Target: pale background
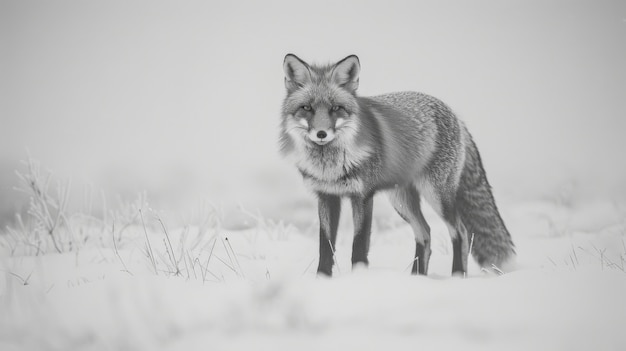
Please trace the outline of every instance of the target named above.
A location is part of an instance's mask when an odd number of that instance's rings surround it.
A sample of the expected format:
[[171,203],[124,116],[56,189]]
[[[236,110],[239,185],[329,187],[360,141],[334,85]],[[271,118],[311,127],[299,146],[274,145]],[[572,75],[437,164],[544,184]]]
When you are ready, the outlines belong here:
[[309,2],[277,1],[170,2],[0,1],[0,224],[5,225],[15,211],[24,210],[24,198],[11,189],[18,183],[14,173],[28,152],[61,179],[72,178],[74,195],[79,198],[86,188],[104,192],[110,205],[117,196],[130,199],[144,189],[156,207],[182,212],[204,200],[259,208],[269,216],[288,219],[288,209],[312,204],[296,173],[277,153],[279,113],[284,92],[282,66],[283,56],[291,51],[307,61],[326,63],[357,53],[362,63],[360,94],[370,95],[399,90],[418,90],[437,96],[449,104],[468,125],[480,149],[498,201],[504,203],[565,196],[580,201],[597,197],[618,201],[626,194],[625,138],[626,120],[626,1],[373,1]]

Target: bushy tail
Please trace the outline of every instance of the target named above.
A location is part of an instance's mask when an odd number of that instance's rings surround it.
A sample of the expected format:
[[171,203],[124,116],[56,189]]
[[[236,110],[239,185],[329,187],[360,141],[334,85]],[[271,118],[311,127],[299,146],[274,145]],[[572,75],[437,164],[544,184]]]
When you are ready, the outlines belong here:
[[474,142],[470,136],[466,149],[466,158],[457,194],[457,208],[461,218],[467,230],[469,239],[473,236],[472,255],[481,267],[491,268],[493,264],[500,269],[508,270],[512,267],[502,267],[511,264],[515,256],[515,248],[511,237],[499,213],[492,194],[490,185],[487,180],[479,153]]

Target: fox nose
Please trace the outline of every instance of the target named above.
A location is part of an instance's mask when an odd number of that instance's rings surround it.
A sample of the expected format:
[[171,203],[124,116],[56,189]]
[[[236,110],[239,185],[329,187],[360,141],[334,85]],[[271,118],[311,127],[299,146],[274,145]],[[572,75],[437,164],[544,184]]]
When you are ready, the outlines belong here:
[[324,145],[334,140],[335,136],[332,129],[322,130],[315,129],[311,129],[307,135],[309,139],[313,142],[318,144],[319,145]]

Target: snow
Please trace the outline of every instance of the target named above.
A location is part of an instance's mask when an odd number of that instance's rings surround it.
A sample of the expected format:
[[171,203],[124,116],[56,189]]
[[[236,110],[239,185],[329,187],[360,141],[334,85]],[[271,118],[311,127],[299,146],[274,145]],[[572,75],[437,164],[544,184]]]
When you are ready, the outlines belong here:
[[[125,1],[89,2],[0,2],[0,97],[0,310],[0,350],[369,350],[440,349],[487,350],[625,350],[626,164],[623,160],[626,101],[626,52],[623,14],[626,4],[515,2],[495,6],[492,1],[415,2],[379,3],[352,0],[312,7],[308,3],[216,2],[145,4]],[[434,235],[429,277],[409,276],[415,246],[410,228],[394,213],[383,196],[376,200],[369,269],[350,269],[351,216],[344,210],[336,251],[335,278],[316,278],[318,244],[315,203],[302,185],[298,171],[279,158],[276,141],[280,107],[284,92],[282,60],[289,51],[311,62],[325,63],[356,53],[363,63],[359,91],[363,97],[401,90],[422,91],[443,99],[465,121],[478,145],[503,216],[517,246],[517,269],[502,276],[484,273],[472,261],[467,278],[450,278],[451,249],[446,227],[426,205],[425,215]],[[70,178],[74,179],[66,220],[75,229],[56,231],[64,252],[57,253],[43,227],[27,217],[28,195],[13,191],[27,151],[57,173],[60,187],[51,182],[48,196],[40,206],[61,207],[55,193]],[[128,200],[142,191],[161,212],[151,210],[144,199]],[[263,216],[237,209],[239,203],[262,212]],[[16,212],[24,216],[24,227],[12,221]],[[138,219],[138,209],[144,210],[145,226]],[[39,236],[22,235],[39,229]]]
[[155,259],[155,265],[146,255],[146,237],[142,226],[128,227],[115,247],[108,234],[95,231],[90,235],[101,235],[99,244],[91,243],[76,251],[35,256],[11,255],[4,244],[0,263],[5,278],[0,281],[0,350],[180,350],[184,349],[251,350],[383,349],[406,350],[420,348],[479,350],[616,350],[626,348],[623,328],[626,323],[626,283],[623,209],[602,203],[568,207],[547,202],[515,205],[502,210],[517,244],[519,269],[501,276],[484,273],[473,263],[466,279],[449,277],[451,253],[445,227],[426,212],[433,229],[433,253],[429,277],[415,277],[408,274],[413,249],[410,228],[405,225],[375,225],[369,269],[350,269],[350,228],[342,223],[336,254],[338,266],[332,279],[316,277],[317,243],[315,228],[301,229],[256,217],[256,225],[243,230],[226,230],[218,226],[203,229],[192,227],[163,231],[148,216],[146,228]]

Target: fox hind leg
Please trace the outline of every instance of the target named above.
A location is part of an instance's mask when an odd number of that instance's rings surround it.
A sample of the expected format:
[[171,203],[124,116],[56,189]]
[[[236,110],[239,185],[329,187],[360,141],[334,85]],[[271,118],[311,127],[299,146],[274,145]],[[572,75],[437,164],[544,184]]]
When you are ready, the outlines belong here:
[[413,230],[415,238],[416,244],[415,256],[413,261],[412,274],[426,275],[428,271],[429,260],[431,255],[430,240],[430,228],[423,216],[420,205],[420,196],[418,190],[412,185],[408,185],[403,187],[398,187],[390,192],[389,197],[392,205],[396,211],[405,221],[409,223]]
[[443,218],[448,228],[451,238],[453,251],[452,274],[464,276],[467,272],[468,259],[469,253],[469,240],[467,230],[462,221],[454,202],[450,201],[444,205]]

